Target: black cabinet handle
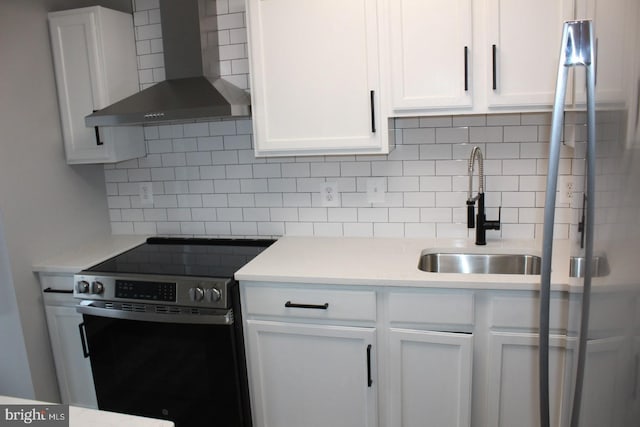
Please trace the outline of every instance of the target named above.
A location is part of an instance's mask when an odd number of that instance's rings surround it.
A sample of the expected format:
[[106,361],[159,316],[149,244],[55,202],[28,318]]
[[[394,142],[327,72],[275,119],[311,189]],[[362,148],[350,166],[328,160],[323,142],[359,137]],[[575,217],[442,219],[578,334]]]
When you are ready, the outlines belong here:
[[376,132],[375,117],[375,111],[374,96],[374,92],[372,89],[370,92],[370,99],[371,119],[371,132],[374,133]]
[[634,130],[635,130],[636,135],[633,136],[637,136],[638,126],[640,122],[640,78],[637,83],[636,102],[636,109],[635,126]]
[[497,72],[496,68],[497,54],[497,48],[495,44],[493,44],[492,47],[492,86],[493,90],[497,90]]
[[86,336],[84,328],[85,324],[84,322],[77,325],[79,326],[79,330],[81,341],[83,353],[84,357],[87,358],[90,356],[88,351],[88,347],[86,341]]
[[639,371],[640,363],[640,355],[636,354],[635,357],[634,381],[633,385],[632,396],[633,401],[637,398],[638,394],[638,377],[640,373]]
[[328,303],[320,304],[305,304],[293,303],[290,301],[285,302],[285,307],[290,308],[294,308],[315,309],[320,309],[324,310],[328,309],[329,305]]
[[370,343],[367,347],[367,367],[368,387],[371,387],[373,383],[372,377],[371,364],[371,352],[372,346]]
[[54,289],[50,287],[47,288],[42,291],[45,293],[52,293],[69,294],[73,294],[73,290],[68,290]]
[[[99,127],[98,126],[94,126],[95,136],[96,141],[96,145],[100,146],[104,144],[104,142],[100,140],[99,129]],[[93,110],[94,113],[99,110]]]
[[468,48],[466,45],[464,48],[464,90],[468,92]]

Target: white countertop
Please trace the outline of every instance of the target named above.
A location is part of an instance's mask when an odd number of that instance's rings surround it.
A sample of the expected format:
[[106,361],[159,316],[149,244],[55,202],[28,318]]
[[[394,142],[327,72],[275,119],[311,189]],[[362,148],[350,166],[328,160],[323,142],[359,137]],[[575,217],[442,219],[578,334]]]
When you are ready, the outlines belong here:
[[[131,427],[171,427],[175,424],[170,421],[123,414],[79,407],[73,406],[69,406],[69,427],[120,427],[124,426]],[[17,405],[46,405],[49,403],[32,400],[5,396],[0,395],[0,404]]]
[[[235,278],[242,281],[268,281],[273,282],[357,285],[438,287],[476,289],[508,289],[539,290],[540,275],[472,274],[430,273],[418,270],[418,263],[421,252],[426,249],[437,251],[463,250],[467,252],[496,253],[523,253],[540,256],[541,252],[541,242],[532,240],[524,241],[502,241],[490,242],[485,246],[477,246],[470,240],[415,239],[403,238],[357,238],[283,237],[236,273]],[[569,277],[569,240],[554,241],[554,252],[552,264],[552,290],[566,290],[571,287]]]
[[113,235],[106,238],[97,240],[91,240],[71,250],[56,254],[49,258],[33,265],[33,270],[37,272],[60,273],[76,273],[130,249],[142,243],[146,240],[147,236],[135,235]]

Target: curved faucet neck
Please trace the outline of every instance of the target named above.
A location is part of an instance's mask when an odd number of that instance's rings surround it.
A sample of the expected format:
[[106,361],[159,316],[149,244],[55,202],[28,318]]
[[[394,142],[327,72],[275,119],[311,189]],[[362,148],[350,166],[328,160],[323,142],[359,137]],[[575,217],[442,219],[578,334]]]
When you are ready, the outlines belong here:
[[[468,201],[475,201],[479,195],[484,193],[484,181],[483,160],[483,156],[480,147],[474,146],[471,153],[468,164],[468,175],[469,179],[468,196]],[[478,195],[474,198],[472,195],[472,190],[473,176],[474,166],[476,159],[478,163]]]

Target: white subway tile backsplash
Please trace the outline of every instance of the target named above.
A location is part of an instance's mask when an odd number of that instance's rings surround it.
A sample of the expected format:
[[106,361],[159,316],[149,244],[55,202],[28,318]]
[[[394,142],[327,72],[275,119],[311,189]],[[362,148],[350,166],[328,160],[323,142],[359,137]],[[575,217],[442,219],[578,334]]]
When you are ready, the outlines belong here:
[[387,177],[387,191],[390,192],[419,191],[420,191],[420,184],[419,177],[415,176],[410,176],[406,177]]
[[404,192],[403,195],[404,207],[435,207],[435,192]]
[[157,233],[164,235],[180,235],[181,233],[180,222],[157,222],[156,225],[157,229]]
[[177,195],[154,195],[154,207],[159,208],[172,208],[177,207]]
[[486,150],[484,154],[486,158],[491,159],[519,159],[520,144],[516,143],[508,143],[490,143],[486,144]]
[[402,140],[403,144],[418,144],[435,143],[435,128],[405,128],[402,133]]
[[311,193],[285,193],[281,196],[283,196],[283,207],[308,207],[312,206],[311,201]]
[[[452,177],[446,176],[420,176],[419,187],[420,191],[426,192],[443,191],[448,192],[452,191]],[[466,179],[465,182],[469,182]]]
[[299,220],[298,209],[289,207],[284,207],[282,208],[270,208],[270,212],[271,220],[274,221],[295,222]]
[[527,142],[538,141],[538,126],[504,126],[504,142]]
[[419,126],[422,128],[431,128],[452,127],[452,116],[435,116],[433,117],[419,117]]
[[469,132],[467,127],[457,127],[455,128],[436,128],[436,143],[464,143],[469,141]]
[[404,223],[374,223],[374,237],[404,237]]
[[535,175],[536,171],[537,164],[534,159],[523,159],[521,160],[504,160],[502,163],[502,173],[505,175]]
[[285,234],[292,236],[314,236],[314,230],[313,223],[301,222],[285,222]]
[[280,222],[257,222],[258,234],[260,236],[266,236],[277,237],[281,236],[285,234],[285,230],[284,223]]
[[167,221],[167,210],[165,209],[147,208],[149,209],[143,209],[143,216],[145,221],[150,222]]
[[202,207],[202,195],[186,194],[180,194],[176,197],[178,197],[178,207]]
[[371,176],[371,162],[342,162],[341,165],[341,176]]
[[191,209],[187,208],[168,208],[167,211],[167,219],[170,221],[191,221]]
[[373,223],[359,223],[354,222],[350,223],[343,223],[343,230],[344,236],[349,237],[373,237]]
[[436,223],[409,223],[405,225],[405,237],[412,238],[436,238]]
[[426,223],[437,223],[452,222],[452,208],[420,208],[420,221]]
[[413,176],[434,175],[435,171],[435,161],[429,160],[414,160],[410,161],[403,161],[403,171],[404,176]]
[[452,146],[449,144],[425,144],[419,146],[419,158],[426,160],[447,160],[452,159]]
[[[252,148],[252,123],[250,118],[197,121],[191,123],[145,126],[144,132],[149,154],[143,158],[104,167],[108,206],[113,233],[140,233],[168,235],[252,236],[348,236],[473,238],[474,231],[466,228],[467,169],[469,154],[475,144],[483,149],[487,216],[492,219],[497,216],[497,207],[502,205],[502,230],[487,232],[488,240],[541,237],[540,225],[546,180],[550,113],[525,113],[395,118],[388,120],[397,146],[387,155],[316,156],[256,158]],[[244,0],[209,0],[206,9],[215,1],[217,6],[217,31],[223,77],[243,88],[248,88],[247,36]],[[141,88],[164,79],[158,0],[134,0],[134,9]],[[576,149],[562,148],[560,174],[582,176],[584,172],[584,114],[567,114],[566,123],[576,131]],[[320,198],[320,185],[326,181],[337,182],[340,199],[339,207],[323,207]],[[384,180],[385,202],[371,204],[367,199],[367,182],[373,177]],[[576,208],[559,207],[557,233],[568,238],[570,226],[576,217]],[[154,206],[140,206],[139,182],[153,182]]]
[[254,194],[228,194],[228,201],[229,207],[250,207],[255,206]]
[[420,222],[420,208],[389,208],[389,221],[395,223],[405,223]]
[[191,222],[180,222],[180,226],[181,234],[192,235],[205,235],[205,227],[203,222],[189,221]]

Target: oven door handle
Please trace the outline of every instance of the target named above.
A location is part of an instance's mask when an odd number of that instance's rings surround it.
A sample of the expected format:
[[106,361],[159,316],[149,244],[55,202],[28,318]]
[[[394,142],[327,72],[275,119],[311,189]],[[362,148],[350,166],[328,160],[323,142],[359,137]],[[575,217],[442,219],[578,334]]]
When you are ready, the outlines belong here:
[[234,323],[233,309],[220,310],[220,313],[210,314],[187,314],[181,313],[173,314],[169,314],[149,312],[137,312],[106,308],[95,306],[92,301],[84,301],[75,307],[78,313],[101,317],[105,317],[117,319],[154,322],[167,323],[200,324],[209,324],[229,325]]

